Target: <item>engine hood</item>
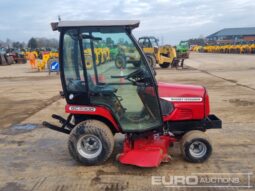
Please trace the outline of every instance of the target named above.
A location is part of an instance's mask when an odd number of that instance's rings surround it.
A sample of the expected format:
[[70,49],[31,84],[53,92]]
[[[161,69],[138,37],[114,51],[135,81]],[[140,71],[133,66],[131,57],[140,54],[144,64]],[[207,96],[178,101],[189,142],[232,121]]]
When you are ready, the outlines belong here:
[[193,85],[173,84],[158,82],[158,89],[159,97],[168,101],[175,102],[202,102],[205,94],[205,88],[201,86]]

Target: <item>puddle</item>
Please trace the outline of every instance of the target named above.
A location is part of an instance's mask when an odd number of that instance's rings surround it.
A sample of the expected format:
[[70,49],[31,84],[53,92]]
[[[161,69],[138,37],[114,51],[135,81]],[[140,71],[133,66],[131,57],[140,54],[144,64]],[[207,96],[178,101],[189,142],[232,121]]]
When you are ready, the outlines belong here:
[[38,124],[18,124],[11,127],[12,128],[16,130],[32,130],[38,127]]
[[3,191],[8,191],[15,190],[24,191],[24,186],[15,182],[7,182],[4,187],[0,187],[0,190]]
[[29,124],[18,124],[14,125],[9,128],[8,128],[1,133],[7,135],[12,135],[24,133],[29,132],[35,129],[40,127],[40,124],[33,124],[27,123]]

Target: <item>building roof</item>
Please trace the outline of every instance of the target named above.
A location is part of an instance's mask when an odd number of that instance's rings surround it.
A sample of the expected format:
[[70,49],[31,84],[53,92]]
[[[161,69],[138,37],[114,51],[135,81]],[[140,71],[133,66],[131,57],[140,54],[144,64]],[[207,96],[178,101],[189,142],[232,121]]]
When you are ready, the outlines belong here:
[[213,37],[228,36],[236,36],[251,35],[255,35],[255,27],[247,27],[243,28],[226,28],[219,31],[208,36],[206,37],[209,38]]
[[81,20],[79,21],[61,21],[57,23],[51,23],[53,30],[56,30],[61,28],[70,27],[103,27],[120,26],[126,26],[131,28],[131,29],[135,28],[139,26],[140,22],[139,20]]

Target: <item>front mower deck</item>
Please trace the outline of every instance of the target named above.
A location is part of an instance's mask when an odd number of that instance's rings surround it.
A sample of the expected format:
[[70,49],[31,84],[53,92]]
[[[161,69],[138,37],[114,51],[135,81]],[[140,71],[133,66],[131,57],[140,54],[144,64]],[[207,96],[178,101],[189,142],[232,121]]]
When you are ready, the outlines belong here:
[[117,158],[121,163],[133,165],[141,167],[155,167],[159,166],[161,162],[168,162],[171,158],[168,154],[168,149],[171,143],[175,142],[177,140],[167,135],[160,136],[152,135],[151,136],[144,138],[139,138],[133,141],[128,141],[130,140],[126,138],[124,142],[123,149],[123,153],[120,154]]

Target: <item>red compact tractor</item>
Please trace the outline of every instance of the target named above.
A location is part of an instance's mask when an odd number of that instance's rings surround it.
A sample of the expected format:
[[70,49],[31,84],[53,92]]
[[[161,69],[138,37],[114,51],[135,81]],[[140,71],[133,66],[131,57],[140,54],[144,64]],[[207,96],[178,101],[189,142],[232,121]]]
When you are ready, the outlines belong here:
[[[119,133],[124,134],[123,151],[116,157],[119,162],[144,167],[156,167],[162,162],[168,162],[171,158],[168,151],[173,142],[179,142],[183,156],[188,161],[196,163],[205,161],[212,154],[212,146],[205,132],[208,129],[221,128],[221,120],[209,112],[209,99],[206,89],[200,86],[162,83],[155,80],[154,71],[150,66],[143,51],[132,34],[132,29],[139,27],[139,21],[106,21],[61,21],[57,23],[52,23],[52,28],[60,32],[59,54],[61,79],[63,91],[61,95],[66,99],[65,111],[70,114],[66,119],[55,114],[51,116],[57,120],[63,125],[57,126],[44,121],[44,126],[57,131],[69,134],[68,147],[71,156],[80,163],[87,165],[101,164],[111,156],[114,146],[114,134]],[[103,64],[96,63],[95,44],[100,45],[105,48],[112,46],[123,47],[134,50],[139,57],[139,63],[136,67],[132,64],[124,68],[115,67],[115,60],[111,59]],[[87,68],[86,62],[93,60],[93,67]],[[122,60],[130,60],[129,54],[123,54]],[[84,54],[90,51],[90,55]]]

